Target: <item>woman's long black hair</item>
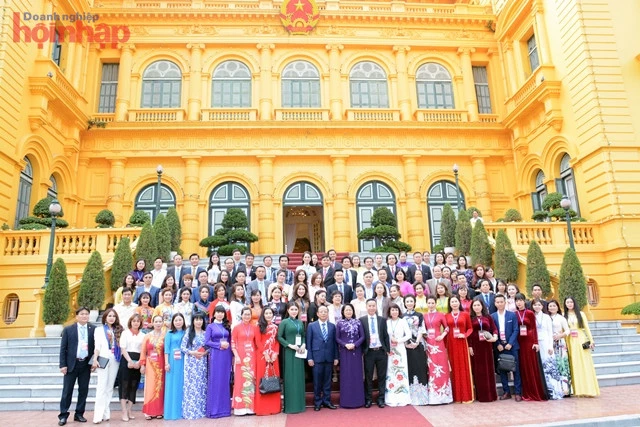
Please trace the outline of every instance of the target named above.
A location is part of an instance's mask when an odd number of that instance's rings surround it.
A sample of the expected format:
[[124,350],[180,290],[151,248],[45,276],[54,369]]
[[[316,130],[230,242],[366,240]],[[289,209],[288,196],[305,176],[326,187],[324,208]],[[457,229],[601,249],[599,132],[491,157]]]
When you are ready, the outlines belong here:
[[266,333],[268,323],[266,320],[264,315],[267,310],[271,311],[272,315],[275,316],[274,310],[269,306],[266,306],[262,311],[259,318],[258,323],[260,331],[261,335],[262,334]]
[[575,299],[571,296],[567,296],[564,300],[563,304],[564,308],[564,317],[568,320],[569,309],[567,307],[566,302],[569,298],[570,299],[572,300],[574,304],[574,308],[573,310],[577,318],[578,325],[580,329],[584,329],[584,324],[580,308]]
[[203,324],[202,328],[203,332],[206,328],[206,324],[207,322],[205,317],[203,313],[201,312],[197,312],[195,313],[194,313],[192,318],[188,333],[188,346],[190,349],[193,345],[193,338],[194,340],[196,334],[195,329],[195,320],[199,318],[203,320]]

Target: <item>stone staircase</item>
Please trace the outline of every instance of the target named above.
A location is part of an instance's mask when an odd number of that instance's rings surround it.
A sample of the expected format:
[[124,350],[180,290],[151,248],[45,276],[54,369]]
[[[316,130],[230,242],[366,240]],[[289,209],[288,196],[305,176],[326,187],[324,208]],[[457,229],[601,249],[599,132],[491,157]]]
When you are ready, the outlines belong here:
[[[51,338],[36,338],[32,339],[22,339],[0,340],[0,411],[50,410],[58,411],[62,385],[62,377],[58,370],[59,350],[59,339]],[[589,324],[597,346],[593,355],[600,387],[634,384],[640,384],[640,336],[633,327],[624,327],[618,322],[596,322]],[[94,373],[91,378],[87,408],[88,412],[93,410],[97,377]],[[112,409],[119,410],[117,389],[112,400]],[[141,411],[142,391],[139,391],[135,410]],[[73,411],[78,390],[75,390],[72,407]]]

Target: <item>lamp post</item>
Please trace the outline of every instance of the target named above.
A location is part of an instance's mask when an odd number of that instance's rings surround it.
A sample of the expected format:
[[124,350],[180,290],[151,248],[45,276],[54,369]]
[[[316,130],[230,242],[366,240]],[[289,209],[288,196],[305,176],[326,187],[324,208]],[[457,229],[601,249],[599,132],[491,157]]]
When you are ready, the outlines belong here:
[[459,168],[457,164],[453,164],[453,171],[455,178],[456,191],[457,205],[457,209],[458,213],[459,213],[461,209],[460,192],[458,174]]
[[570,247],[575,251],[574,241],[572,232],[570,215],[569,211],[571,207],[571,201],[566,197],[568,196],[563,196],[560,203],[561,207],[565,210],[566,219],[569,242]]
[[160,209],[161,187],[161,177],[163,173],[163,169],[162,165],[158,165],[156,169],[157,175],[158,181],[157,179],[156,204],[155,216],[154,221],[155,221],[160,213]]
[[49,247],[46,267],[45,280],[43,288],[45,288],[48,286],[51,269],[52,268],[55,239],[56,220],[58,215],[61,213],[62,209],[60,204],[57,199],[53,199],[49,206],[49,211],[52,220],[50,236],[50,242]]

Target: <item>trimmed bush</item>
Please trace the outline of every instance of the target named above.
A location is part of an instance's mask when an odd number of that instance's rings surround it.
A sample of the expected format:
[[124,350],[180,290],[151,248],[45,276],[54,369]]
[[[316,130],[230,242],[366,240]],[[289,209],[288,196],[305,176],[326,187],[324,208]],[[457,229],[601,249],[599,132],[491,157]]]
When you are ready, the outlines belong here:
[[471,218],[473,217],[473,212],[476,211],[478,212],[478,216],[481,217],[482,217],[482,212],[476,207],[472,206],[467,209],[468,216]]
[[62,258],[57,258],[52,266],[49,278],[49,282],[44,294],[43,303],[43,322],[48,325],[55,325],[64,324],[69,317],[70,310],[69,297],[69,285],[66,266]]
[[461,210],[458,214],[458,219],[456,224],[455,235],[455,244],[456,250],[459,255],[469,255],[471,246],[472,231],[472,227],[470,222],[470,218],[465,210]]
[[[48,196],[37,202],[33,209],[33,214],[35,217],[42,218],[50,217],[51,215],[49,211],[49,207],[51,203],[55,198]],[[64,216],[64,211],[63,208],[57,217],[59,218]]]
[[387,207],[378,207],[373,212],[371,220],[371,227],[361,230],[358,234],[358,239],[373,240],[380,243],[379,247],[374,248],[376,253],[383,250],[380,248],[386,248],[385,252],[396,252],[398,247],[410,248],[405,250],[411,250],[411,246],[398,240],[401,236],[397,227],[397,218]]
[[137,226],[142,227],[146,222],[150,222],[150,217],[148,213],[144,211],[139,210],[135,210],[129,219],[129,223],[133,226]]
[[[32,212],[34,216],[30,216],[20,219],[18,229],[23,230],[38,230],[51,228],[52,224],[52,219],[49,210],[49,206],[54,199],[51,197],[45,197],[36,203]],[[69,223],[61,218],[65,214],[62,209],[60,213],[56,218],[56,228],[64,228],[69,226]]]
[[133,264],[133,255],[130,246],[130,240],[127,236],[118,241],[114,255],[113,263],[112,267],[110,285],[112,291],[116,291],[120,287],[125,276],[131,271]]
[[257,241],[259,237],[247,230],[249,225],[247,216],[241,208],[229,208],[222,221],[222,228],[218,229],[213,236],[210,236],[201,240],[200,246],[209,248],[218,248],[218,253],[225,256],[232,255],[233,251],[237,249],[244,254],[248,248],[248,243]]
[[441,234],[440,243],[445,247],[455,247],[456,223],[455,214],[450,204],[446,203],[443,208],[441,227]]
[[439,253],[443,253],[444,251],[444,245],[440,244],[438,244],[433,246],[431,252],[434,254]]
[[560,301],[564,301],[566,297],[571,296],[580,309],[587,305],[587,291],[586,280],[579,260],[574,250],[570,248],[566,249],[560,271],[559,284]]
[[[566,220],[566,211],[562,208],[560,204],[562,199],[562,195],[558,192],[554,192],[548,194],[543,201],[542,205],[542,209],[546,212],[548,217],[553,221],[562,221]],[[571,222],[577,218],[577,213],[573,209],[569,209],[569,214]]]
[[507,283],[516,282],[518,278],[518,262],[514,251],[513,251],[511,243],[506,233],[503,229],[499,229],[496,237],[495,260],[495,277],[505,280]]
[[152,268],[154,260],[157,256],[157,245],[153,228],[149,221],[144,224],[137,242],[136,251],[136,259],[144,259],[146,264],[147,268]]
[[532,214],[532,219],[535,221],[540,222],[545,221],[548,217],[549,219],[549,213],[545,211],[535,211],[533,215]]
[[635,302],[637,303],[633,303],[626,306],[622,309],[621,314],[626,315],[640,315],[640,302]]
[[176,251],[177,253],[180,249],[182,232],[180,220],[177,211],[174,207],[168,209],[166,217],[169,229],[171,236],[171,251]]
[[171,245],[171,237],[169,228],[167,222],[166,218],[163,214],[159,214],[156,219],[153,225],[153,229],[157,247],[157,251],[156,254],[163,259],[164,262],[168,262],[170,257]]
[[106,209],[102,209],[96,216],[95,220],[97,224],[97,228],[112,228],[115,223],[115,217],[112,211]]
[[551,287],[549,271],[548,271],[544,255],[540,247],[535,240],[530,243],[527,254],[526,281],[526,288],[528,296],[532,294],[532,288],[534,284],[539,284],[542,289],[543,295],[545,298],[551,295]]
[[504,218],[504,222],[521,222],[522,220],[522,216],[519,211],[513,208],[506,210]]
[[473,265],[480,264],[486,266],[492,265],[492,248],[488,239],[488,234],[484,226],[483,221],[477,221],[473,229],[471,237],[470,253]]
[[99,310],[103,305],[105,297],[105,277],[103,269],[102,257],[98,251],[93,251],[83,272],[82,279],[78,295],[78,305],[86,307],[92,310]]

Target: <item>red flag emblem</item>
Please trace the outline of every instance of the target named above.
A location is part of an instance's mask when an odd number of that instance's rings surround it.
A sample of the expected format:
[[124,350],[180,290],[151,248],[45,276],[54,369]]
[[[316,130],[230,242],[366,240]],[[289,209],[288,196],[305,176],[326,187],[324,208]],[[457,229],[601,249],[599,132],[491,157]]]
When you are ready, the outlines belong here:
[[291,34],[307,34],[311,32],[316,25],[319,19],[319,10],[315,0],[285,0],[281,6],[280,16],[282,23]]

